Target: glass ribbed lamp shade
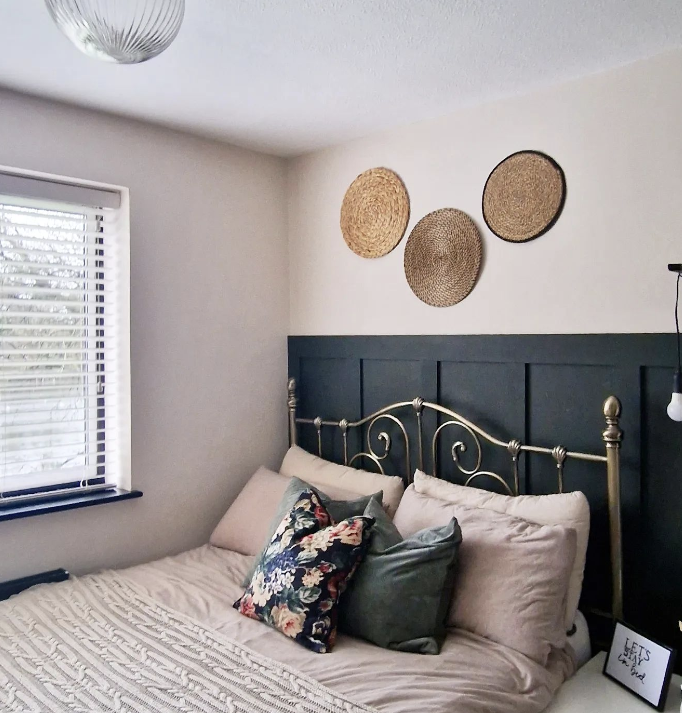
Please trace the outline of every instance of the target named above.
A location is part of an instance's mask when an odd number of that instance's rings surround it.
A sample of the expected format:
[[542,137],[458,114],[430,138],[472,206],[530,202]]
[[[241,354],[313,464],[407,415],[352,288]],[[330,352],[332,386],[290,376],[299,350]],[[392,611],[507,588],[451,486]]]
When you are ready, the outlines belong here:
[[121,64],[132,64],[144,62],[160,54],[173,42],[179,32],[184,16],[185,0],[45,0],[48,9],[55,22],[76,47],[91,57]]

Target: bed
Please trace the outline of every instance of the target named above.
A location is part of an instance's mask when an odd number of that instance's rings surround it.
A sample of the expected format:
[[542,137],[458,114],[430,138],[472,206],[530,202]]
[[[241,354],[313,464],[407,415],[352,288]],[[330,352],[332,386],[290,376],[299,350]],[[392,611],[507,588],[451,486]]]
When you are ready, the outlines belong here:
[[[117,572],[104,572],[30,590],[0,604],[0,709],[14,713],[45,711],[205,712],[274,711],[308,713],[375,711],[381,713],[428,711],[433,713],[540,712],[548,705],[557,689],[590,653],[583,617],[565,646],[553,649],[544,666],[515,650],[465,630],[450,628],[439,656],[423,656],[380,648],[357,638],[341,635],[331,655],[315,654],[263,624],[240,615],[231,605],[243,593],[243,580],[254,558],[208,545],[188,552]],[[295,446],[300,427],[313,427],[322,456],[322,429],[338,429],[342,437],[344,463],[354,465],[362,458],[373,462],[381,473],[392,440],[386,430],[375,436],[385,449],[371,448],[372,431],[383,421],[392,423],[406,439],[405,456],[411,458],[408,431],[397,414],[407,414],[417,421],[417,466],[426,468],[425,450],[431,446],[431,469],[436,473],[437,441],[454,426],[480,447],[480,438],[509,452],[511,479],[482,469],[479,456],[474,470],[466,475],[468,485],[488,479],[518,496],[518,458],[525,450],[548,455],[557,467],[558,489],[562,491],[564,462],[573,458],[595,461],[606,465],[610,524],[614,615],[622,615],[622,577],[619,490],[620,404],[611,396],[604,405],[606,454],[572,453],[561,447],[551,449],[496,439],[452,410],[417,399],[388,406],[360,421],[299,417],[295,384],[290,380],[288,394],[290,440]],[[440,423],[431,439],[425,439],[422,414],[430,410],[439,413]],[[355,429],[364,434],[368,448],[351,455],[348,434]],[[466,448],[463,440],[454,441],[451,451],[455,465]]]

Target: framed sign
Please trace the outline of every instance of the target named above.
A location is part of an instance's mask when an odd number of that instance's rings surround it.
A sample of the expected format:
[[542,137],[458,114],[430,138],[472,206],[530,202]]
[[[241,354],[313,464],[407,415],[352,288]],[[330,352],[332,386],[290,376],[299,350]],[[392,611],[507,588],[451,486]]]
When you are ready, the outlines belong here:
[[675,658],[675,650],[654,641],[621,621],[616,621],[611,645],[603,670],[604,675],[624,687],[659,711],[664,710]]

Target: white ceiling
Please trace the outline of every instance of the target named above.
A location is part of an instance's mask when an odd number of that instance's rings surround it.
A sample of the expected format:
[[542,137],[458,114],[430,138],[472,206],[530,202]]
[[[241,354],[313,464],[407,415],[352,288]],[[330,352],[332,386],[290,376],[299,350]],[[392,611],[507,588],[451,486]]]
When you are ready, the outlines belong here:
[[175,44],[163,55],[143,65],[115,66],[90,59],[73,48],[51,21],[42,0],[0,0],[0,85],[23,91],[175,127],[279,155],[293,155],[397,125],[445,114],[467,105],[513,94],[614,67],[682,45],[682,0],[187,0],[185,23]]

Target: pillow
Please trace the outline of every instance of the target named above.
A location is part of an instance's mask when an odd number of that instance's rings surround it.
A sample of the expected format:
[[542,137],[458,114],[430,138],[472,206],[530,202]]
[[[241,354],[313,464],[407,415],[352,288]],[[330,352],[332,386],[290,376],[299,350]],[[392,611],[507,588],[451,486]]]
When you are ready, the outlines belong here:
[[[292,479],[261,466],[251,477],[218,524],[210,536],[209,543],[213,546],[252,556],[258,555],[269,541],[277,526],[290,507],[283,510],[279,507],[285,492]],[[325,489],[329,498],[336,500],[357,500],[357,494],[338,488],[331,487]],[[297,494],[307,486],[303,485],[297,489]]]
[[590,526],[590,511],[588,501],[582,492],[575,492],[536,496],[532,495],[510,496],[493,493],[475,488],[457,485],[427,475],[417,470],[415,476],[415,489],[419,493],[466,506],[483,508],[510,515],[542,525],[560,525],[574,529],[577,536],[576,556],[573,563],[566,605],[564,624],[566,631],[572,630],[581,594]]
[[360,495],[368,495],[381,490],[384,495],[384,504],[390,516],[394,515],[404,491],[403,479],[397,476],[387,476],[333,463],[311,454],[297,446],[292,446],[285,456],[280,469],[281,474],[287,476],[296,476],[307,482],[315,483],[321,487],[337,486]]
[[[327,493],[323,493],[314,486],[298,478],[286,478],[287,486],[282,495],[273,517],[267,528],[266,537],[260,540],[261,546],[256,553],[262,556],[282,520],[294,506],[298,500],[302,491],[308,489],[313,491],[328,511],[333,521],[338,522],[350,517],[362,515],[370,501],[374,499],[379,505],[382,501],[382,493],[380,492],[358,498],[339,488],[331,489],[339,499],[333,499]],[[242,583],[245,587],[251,579],[257,565],[256,560],[249,569]]]
[[371,500],[364,514],[375,519],[371,544],[362,564],[358,569],[341,602],[339,614],[339,631],[368,640],[384,648],[416,653],[438,654],[445,636],[445,622],[453,592],[458,548],[462,538],[460,529],[454,517],[446,526],[422,530],[404,540],[395,526],[376,500]]
[[458,570],[447,624],[487,638],[517,651],[545,666],[552,648],[563,648],[566,643],[564,616],[568,584],[576,548],[576,532],[572,529],[557,525],[540,525],[488,509],[467,507],[419,494],[412,485],[407,490],[396,513],[395,525],[405,538],[422,529],[446,524],[455,516],[461,528],[463,540],[459,550]]
[[354,516],[362,515],[371,501],[376,501],[381,509],[382,495],[381,491],[371,494],[358,496],[340,488],[325,488],[324,493],[315,484],[309,483],[297,477],[288,478],[288,484],[283,494],[271,524],[268,541],[285,515],[290,511],[299,498],[301,492],[306,489],[311,490],[316,494],[335,522]]
[[373,519],[365,516],[352,517],[331,525],[331,516],[313,490],[303,490],[290,512],[284,517],[259,561],[253,577],[246,591],[233,605],[241,614],[266,623],[314,652],[325,653],[331,650],[335,640],[338,601],[366,550],[369,543]]
[[269,541],[272,533],[271,522],[290,480],[290,479],[261,466],[251,477],[211,534],[209,542],[213,546],[234,551],[241,554],[255,556],[261,551],[263,543]]

